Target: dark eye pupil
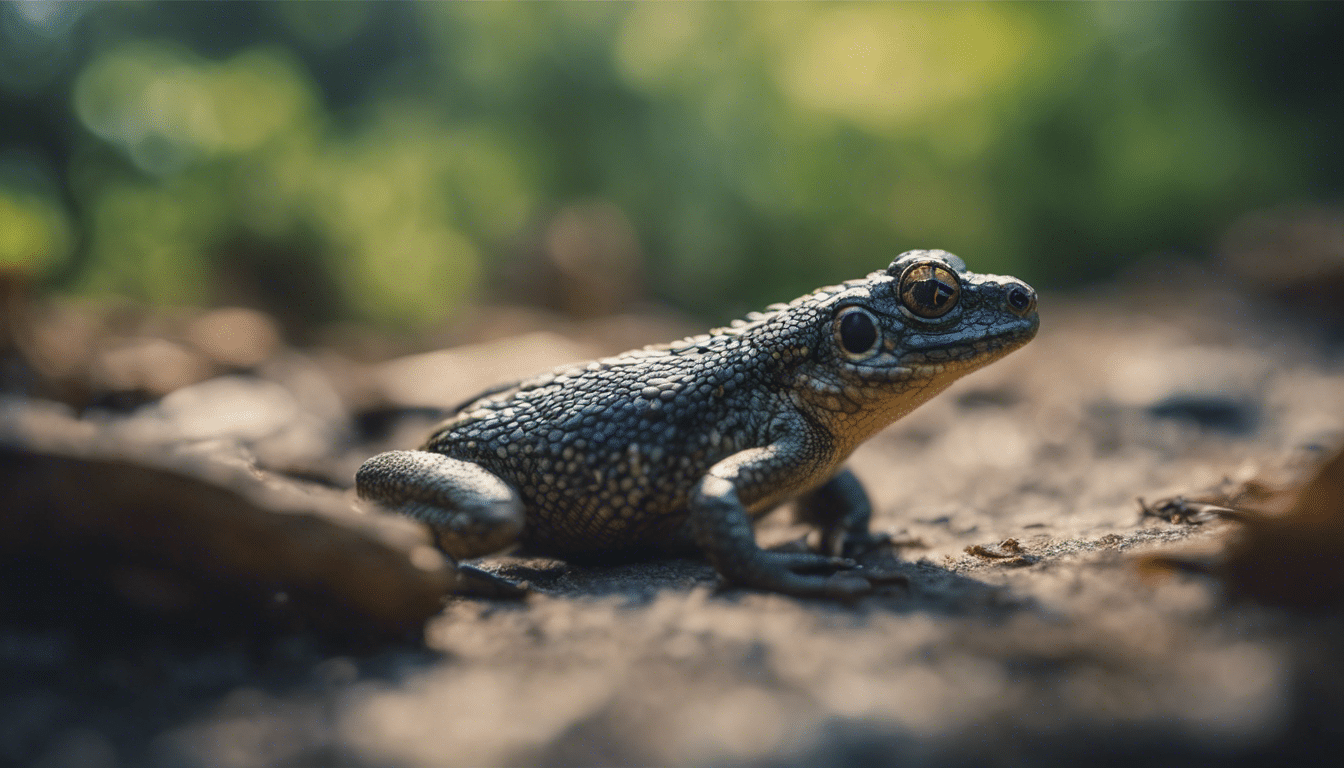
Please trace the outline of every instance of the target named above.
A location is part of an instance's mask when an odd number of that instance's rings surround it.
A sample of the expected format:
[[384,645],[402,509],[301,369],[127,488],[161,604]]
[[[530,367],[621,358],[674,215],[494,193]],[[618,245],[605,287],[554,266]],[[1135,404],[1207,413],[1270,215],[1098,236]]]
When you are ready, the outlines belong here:
[[952,299],[956,292],[954,288],[936,279],[928,279],[917,282],[910,286],[909,292],[914,301],[923,306],[933,309],[941,309]]
[[907,270],[901,281],[900,296],[905,308],[917,316],[931,319],[941,317],[949,312],[957,303],[960,297],[961,285],[955,274],[948,268],[939,264],[925,263],[914,265]]
[[841,341],[845,349],[852,354],[860,354],[871,349],[877,340],[877,330],[872,320],[866,313],[859,311],[851,311],[842,318],[840,326]]

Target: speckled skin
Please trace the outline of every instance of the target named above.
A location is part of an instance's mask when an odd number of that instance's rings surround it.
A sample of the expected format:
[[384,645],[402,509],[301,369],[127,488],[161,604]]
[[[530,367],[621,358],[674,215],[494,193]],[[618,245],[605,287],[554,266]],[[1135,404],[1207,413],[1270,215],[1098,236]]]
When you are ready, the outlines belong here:
[[[363,464],[356,477],[359,496],[429,523],[442,549],[455,559],[482,556],[520,541],[530,550],[563,556],[646,548],[674,552],[699,549],[729,582],[793,594],[849,598],[871,589],[872,581],[846,559],[884,541],[868,532],[870,508],[859,482],[841,465],[857,445],[966,374],[1027,343],[1039,327],[1032,290],[1013,278],[970,273],[959,258],[942,251],[912,251],[898,257],[886,270],[818,291],[700,336],[574,366],[472,400],[433,433],[422,450],[385,452]],[[752,521],[789,498],[798,498],[800,515],[822,529],[822,553],[787,553],[764,551],[755,544]],[[850,320],[861,330],[844,335],[840,319],[860,306],[867,318]],[[915,280],[940,266],[943,285]],[[872,324],[877,335],[869,350],[847,350],[868,341]],[[943,312],[939,317],[920,317],[920,310]]]

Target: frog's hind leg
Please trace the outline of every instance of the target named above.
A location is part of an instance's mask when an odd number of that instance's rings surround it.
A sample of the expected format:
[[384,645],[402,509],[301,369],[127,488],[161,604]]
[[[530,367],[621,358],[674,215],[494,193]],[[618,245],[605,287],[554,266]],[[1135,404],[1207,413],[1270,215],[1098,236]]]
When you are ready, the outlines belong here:
[[380,454],[367,460],[356,473],[356,488],[359,497],[426,523],[432,530],[439,548],[455,560],[483,556],[503,549],[516,541],[522,530],[524,518],[522,502],[517,492],[502,479],[476,464],[425,451],[393,451]]

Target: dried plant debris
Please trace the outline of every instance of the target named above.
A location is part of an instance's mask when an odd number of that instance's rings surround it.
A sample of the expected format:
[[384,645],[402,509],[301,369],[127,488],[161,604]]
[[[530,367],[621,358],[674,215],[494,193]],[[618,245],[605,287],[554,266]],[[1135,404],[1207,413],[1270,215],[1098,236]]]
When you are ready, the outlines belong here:
[[[1184,502],[1184,507],[1192,507],[1241,524],[1239,529],[1219,556],[1207,560],[1166,554],[1152,555],[1140,562],[1144,570],[1179,570],[1209,573],[1223,580],[1232,594],[1273,604],[1304,608],[1344,608],[1344,449],[1330,457],[1305,483],[1290,492],[1276,492],[1254,483],[1240,496],[1250,500],[1225,506]],[[1158,510],[1173,509],[1180,513],[1183,506],[1171,500],[1152,505]]]
[[1159,500],[1150,505],[1141,497],[1137,499],[1142,518],[1153,517],[1175,524],[1197,525],[1217,519],[1220,513],[1233,511],[1228,508],[1205,502],[1197,501],[1179,495],[1174,497]]
[[1249,479],[1239,483],[1226,476],[1217,486],[1193,496],[1179,495],[1158,500],[1150,504],[1142,497],[1136,498],[1140,511],[1140,519],[1155,518],[1174,524],[1197,525],[1223,518],[1237,519],[1240,514],[1239,509],[1246,508],[1265,510],[1273,509],[1286,510],[1293,498],[1295,487],[1290,484],[1270,483],[1257,479]]
[[1028,566],[1039,562],[1040,558],[1036,556],[1028,554],[1017,540],[1013,538],[1008,538],[999,543],[996,547],[988,547],[981,545],[972,545],[965,548],[966,553],[983,559],[995,561],[999,565],[1010,567],[1019,567]]
[[[103,429],[27,400],[0,402],[0,475],[8,500],[0,510],[0,548],[7,560],[15,558],[74,575],[74,583],[96,584],[132,609],[170,617],[231,616],[258,629],[308,626],[354,639],[400,636],[419,630],[425,620],[440,611],[443,593],[455,584],[453,575],[419,526],[404,519],[357,512],[341,492],[303,485],[259,472],[242,458],[207,445],[193,450],[118,442]],[[25,582],[6,585],[8,603]]]

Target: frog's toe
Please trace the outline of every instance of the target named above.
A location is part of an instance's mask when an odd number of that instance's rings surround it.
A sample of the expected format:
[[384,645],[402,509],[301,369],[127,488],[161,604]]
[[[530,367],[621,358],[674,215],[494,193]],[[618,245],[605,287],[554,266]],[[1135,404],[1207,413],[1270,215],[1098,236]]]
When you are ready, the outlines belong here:
[[846,573],[837,573],[823,579],[822,596],[846,602],[851,602],[873,591],[874,585],[867,577],[862,577]]
[[853,569],[859,567],[857,562],[849,558],[825,555],[813,552],[799,552],[765,551],[760,554],[763,559],[781,568],[798,573],[827,573],[839,570]]
[[[853,561],[810,553],[784,553],[761,551],[742,567],[736,568],[730,582],[743,586],[797,596],[844,600],[853,600],[873,590],[873,585],[864,577],[849,570],[858,566]],[[826,576],[817,574],[830,571]]]
[[797,574],[792,572],[787,572],[788,576],[771,585],[759,585],[764,588],[794,596],[838,600],[844,602],[851,602],[873,591],[873,585],[867,578],[848,572],[834,573],[826,576]]
[[480,568],[465,564],[457,564],[457,583],[453,591],[457,595],[480,598],[514,600],[525,599],[532,591],[530,585],[525,582],[516,583]]
[[865,531],[852,533],[844,537],[841,552],[844,557],[856,559],[878,550],[891,548],[892,538],[890,534],[885,532],[878,532]]

